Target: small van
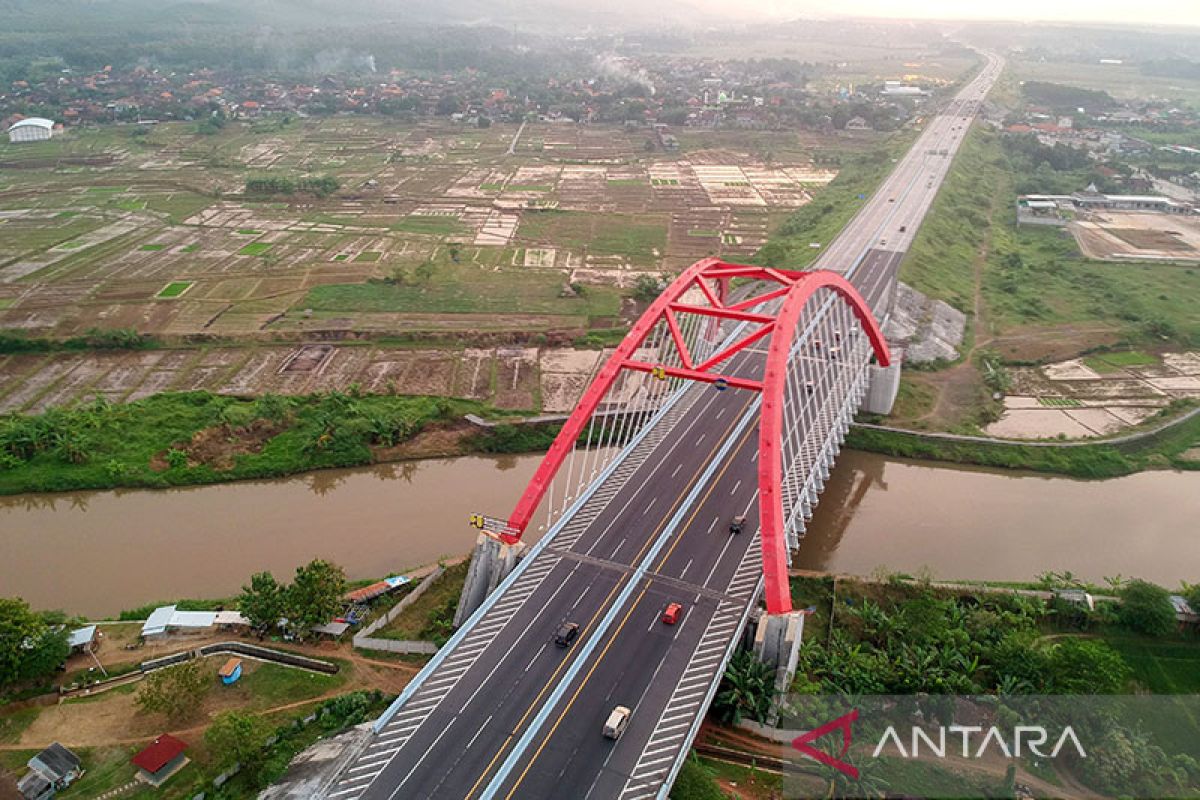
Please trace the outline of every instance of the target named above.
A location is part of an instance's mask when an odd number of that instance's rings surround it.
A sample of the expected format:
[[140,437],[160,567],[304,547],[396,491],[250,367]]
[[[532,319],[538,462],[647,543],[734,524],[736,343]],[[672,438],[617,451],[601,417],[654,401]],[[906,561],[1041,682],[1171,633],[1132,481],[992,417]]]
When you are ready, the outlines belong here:
[[609,715],[605,723],[603,731],[603,735],[607,738],[614,740],[619,738],[627,726],[631,712],[628,707],[617,705]]

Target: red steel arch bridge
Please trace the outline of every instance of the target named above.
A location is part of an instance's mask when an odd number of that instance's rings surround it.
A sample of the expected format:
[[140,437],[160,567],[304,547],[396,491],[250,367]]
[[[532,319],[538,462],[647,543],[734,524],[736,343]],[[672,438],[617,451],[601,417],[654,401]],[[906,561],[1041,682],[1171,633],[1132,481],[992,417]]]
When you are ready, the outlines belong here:
[[[315,794],[334,800],[421,798],[666,798],[734,650],[753,633],[754,650],[786,672],[804,617],[791,609],[786,572],[857,408],[877,397],[875,379],[896,372],[877,320],[887,317],[898,267],[1001,65],[990,54],[978,75],[928,119],[913,147],[808,270],[729,264],[712,258],[695,263],[670,283],[598,369],[509,517],[476,517],[483,528],[461,602],[459,628]],[[604,721],[618,704],[631,710],[628,726],[616,742],[601,735]],[[566,647],[554,643],[555,631],[569,622],[578,634]],[[663,610],[677,602],[682,609],[674,625],[662,623]],[[746,519],[741,534],[729,529],[738,516]],[[751,625],[764,598],[767,610]]]

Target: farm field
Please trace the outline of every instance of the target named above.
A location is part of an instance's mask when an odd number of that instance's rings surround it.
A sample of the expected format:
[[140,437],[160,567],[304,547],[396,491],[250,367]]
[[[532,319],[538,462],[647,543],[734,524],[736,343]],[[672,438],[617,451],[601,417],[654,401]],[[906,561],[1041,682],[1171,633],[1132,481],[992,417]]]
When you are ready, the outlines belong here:
[[361,390],[365,393],[449,397],[479,401],[501,409],[561,412],[571,409],[589,378],[599,366],[602,350],[511,346],[474,347],[466,346],[401,347],[382,345],[314,343],[244,347],[202,347],[121,352],[78,353],[68,352],[0,356],[0,413],[40,413],[52,407],[76,406],[98,397],[113,403],[132,402],[164,391],[205,391],[237,397],[267,393],[296,396],[317,392]]
[[1144,74],[1136,64],[1103,64],[1075,61],[1049,61],[1015,60],[1010,63],[1014,76],[1021,81],[1045,81],[1090,89],[1106,91],[1115,98],[1126,100],[1169,99],[1195,103],[1200,102],[1200,85],[1195,81]]
[[[46,338],[67,338],[95,328],[130,328],[171,341],[200,337],[238,340],[460,330],[582,332],[620,322],[622,294],[644,273],[673,272],[709,254],[743,260],[758,250],[782,215],[807,203],[837,172],[823,153],[844,145],[837,137],[756,132],[738,149],[724,132],[695,132],[678,153],[646,150],[647,131],[547,123],[528,125],[512,155],[506,154],[516,126],[477,129],[445,121],[402,125],[381,118],[238,122],[207,136],[185,122],[138,129],[120,125],[68,130],[61,138],[25,146],[0,144],[0,167],[9,177],[0,197],[0,328]],[[307,175],[334,176],[341,188],[331,196],[247,196],[242,192],[248,177],[293,178]],[[487,313],[484,322],[454,317]]]

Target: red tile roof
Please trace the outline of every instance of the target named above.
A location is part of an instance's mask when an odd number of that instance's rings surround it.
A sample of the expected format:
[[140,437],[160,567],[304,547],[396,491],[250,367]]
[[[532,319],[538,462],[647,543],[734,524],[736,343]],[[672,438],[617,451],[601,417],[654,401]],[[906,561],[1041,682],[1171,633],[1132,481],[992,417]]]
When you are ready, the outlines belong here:
[[156,773],[182,753],[188,747],[185,743],[169,734],[163,734],[158,737],[148,746],[134,756],[131,760],[133,764],[151,773]]

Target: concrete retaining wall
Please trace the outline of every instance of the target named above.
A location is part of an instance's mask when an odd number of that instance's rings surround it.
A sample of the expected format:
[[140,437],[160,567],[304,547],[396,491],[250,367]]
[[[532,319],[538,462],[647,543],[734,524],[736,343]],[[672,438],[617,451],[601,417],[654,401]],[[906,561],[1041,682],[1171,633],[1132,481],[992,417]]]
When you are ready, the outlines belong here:
[[438,648],[434,643],[426,641],[397,640],[378,638],[372,638],[371,634],[389,624],[405,609],[417,600],[445,571],[444,567],[440,566],[422,580],[411,592],[387,612],[360,630],[353,638],[353,645],[358,648],[406,654],[429,654],[436,653]]

